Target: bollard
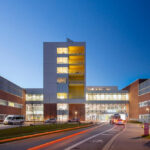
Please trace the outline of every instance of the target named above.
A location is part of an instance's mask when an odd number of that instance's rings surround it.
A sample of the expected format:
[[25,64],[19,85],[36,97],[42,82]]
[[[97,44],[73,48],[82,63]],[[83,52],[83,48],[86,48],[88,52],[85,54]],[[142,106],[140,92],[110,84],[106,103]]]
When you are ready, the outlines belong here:
[[148,136],[149,134],[149,123],[144,123],[144,136]]

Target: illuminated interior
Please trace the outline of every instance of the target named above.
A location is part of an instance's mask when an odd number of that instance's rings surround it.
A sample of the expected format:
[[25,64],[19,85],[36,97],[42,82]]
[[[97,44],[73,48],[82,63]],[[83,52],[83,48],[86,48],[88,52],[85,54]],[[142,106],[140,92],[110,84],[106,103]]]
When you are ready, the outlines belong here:
[[66,78],[57,78],[57,83],[66,83]]
[[129,100],[128,94],[126,93],[86,93],[86,100]]
[[43,121],[43,112],[44,108],[43,110],[43,104],[26,104],[26,121]]
[[57,54],[68,54],[68,48],[57,48]]
[[57,73],[60,74],[67,74],[68,72],[68,67],[57,67]]
[[14,107],[14,103],[12,102],[8,102],[8,106]]
[[69,54],[84,54],[84,46],[69,46]]
[[85,80],[85,65],[84,65],[85,63],[84,48],[83,46],[70,46],[69,49],[69,96],[68,94],[70,100],[71,99],[84,99],[85,95],[84,92],[85,94],[85,84],[84,86]]
[[69,83],[70,85],[75,84],[84,84],[84,75],[80,76],[74,76],[70,75],[69,78]]
[[57,99],[67,99],[67,93],[57,93]]
[[68,57],[57,57],[57,64],[68,64]]
[[68,120],[68,116],[69,112],[68,104],[62,104],[58,103],[57,106],[57,120],[60,121],[67,121]]
[[43,94],[26,94],[26,101],[43,101]]
[[69,56],[69,64],[84,64],[84,56],[82,55],[79,55],[75,56]]
[[78,75],[83,74],[84,74],[84,65],[69,65],[69,74],[78,74],[76,75],[80,74]]
[[70,85],[69,88],[69,99],[83,99],[84,97],[84,85]]
[[91,121],[89,120],[94,121],[109,121],[110,116],[114,114],[114,113],[118,113],[120,114],[122,119],[125,119],[127,110],[126,111],[127,107],[126,109],[126,104],[86,104],[85,106],[86,114],[85,112],[86,116],[86,120]]

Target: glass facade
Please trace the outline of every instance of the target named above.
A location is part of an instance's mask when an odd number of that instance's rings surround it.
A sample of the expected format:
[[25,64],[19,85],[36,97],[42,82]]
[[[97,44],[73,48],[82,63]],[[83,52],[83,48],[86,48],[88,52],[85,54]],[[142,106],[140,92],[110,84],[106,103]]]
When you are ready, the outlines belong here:
[[140,82],[139,89],[139,95],[141,95],[145,94],[150,93],[150,79],[149,79],[145,81],[141,83]]
[[57,73],[60,74],[67,74],[68,72],[68,67],[57,67]]
[[68,64],[68,57],[57,57],[57,64]]
[[43,94],[26,94],[26,101],[43,101]]
[[57,48],[57,54],[68,54],[68,48]]
[[60,121],[68,121],[68,113],[69,115],[68,110],[68,104],[62,104],[58,103],[57,106],[57,120]]
[[57,78],[57,83],[66,83],[67,79],[65,78]]
[[89,121],[108,121],[110,116],[115,113],[117,113],[121,114],[122,119],[125,119],[126,109],[126,105],[124,104],[85,104],[86,116],[86,120]]
[[129,100],[128,94],[126,93],[87,93],[86,95],[86,99],[87,101],[96,100],[116,100],[114,101],[119,100]]
[[139,121],[144,122],[149,122],[150,118],[150,114],[140,114],[139,117]]
[[43,121],[43,104],[26,104],[26,121]]
[[18,108],[22,108],[22,104],[17,103],[5,100],[0,99],[0,105],[12,107]]
[[139,107],[145,107],[150,106],[150,100],[146,100],[148,101],[139,102]]
[[57,99],[67,99],[67,93],[57,93]]

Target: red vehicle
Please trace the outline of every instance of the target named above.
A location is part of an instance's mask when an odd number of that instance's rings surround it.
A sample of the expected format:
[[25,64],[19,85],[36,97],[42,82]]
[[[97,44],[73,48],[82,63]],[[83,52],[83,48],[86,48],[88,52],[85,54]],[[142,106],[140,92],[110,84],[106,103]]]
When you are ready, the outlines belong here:
[[110,124],[124,125],[126,121],[122,119],[121,118],[120,114],[115,114],[111,116],[110,119]]
[[115,124],[120,125],[124,125],[125,124],[125,120],[119,119],[117,119],[115,123]]

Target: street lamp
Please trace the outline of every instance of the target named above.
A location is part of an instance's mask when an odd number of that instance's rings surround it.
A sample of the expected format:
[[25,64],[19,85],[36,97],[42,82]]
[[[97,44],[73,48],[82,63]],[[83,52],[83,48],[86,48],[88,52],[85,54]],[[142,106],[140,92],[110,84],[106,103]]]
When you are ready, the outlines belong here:
[[77,116],[78,112],[76,110],[75,112],[75,117],[77,120]]
[[150,107],[149,109],[147,106],[146,111],[148,111],[148,122],[149,124],[150,112]]

